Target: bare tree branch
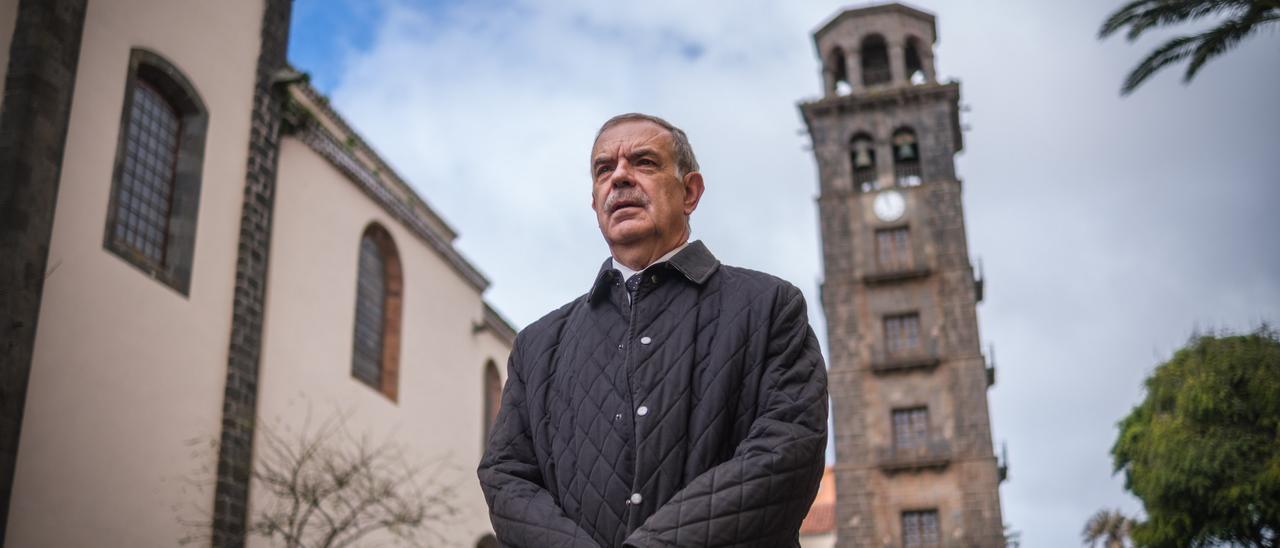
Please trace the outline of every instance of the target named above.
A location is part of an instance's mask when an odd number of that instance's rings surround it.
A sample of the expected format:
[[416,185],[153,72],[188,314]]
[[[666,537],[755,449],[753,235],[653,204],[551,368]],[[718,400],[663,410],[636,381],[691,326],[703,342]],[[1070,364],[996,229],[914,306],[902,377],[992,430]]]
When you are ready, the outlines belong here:
[[[286,548],[329,548],[352,547],[378,533],[398,539],[397,545],[424,546],[424,539],[444,543],[443,527],[457,512],[453,486],[439,483],[437,478],[454,474],[422,474],[425,463],[440,473],[447,465],[442,457],[423,463],[409,456],[403,446],[388,439],[376,441],[366,433],[352,433],[348,427],[351,413],[338,412],[314,425],[309,407],[300,430],[292,433],[288,427],[258,424],[259,448],[251,473],[255,488],[265,502],[251,511],[250,533],[283,543]],[[210,539],[210,519],[178,520],[195,534],[183,539],[184,544]],[[216,439],[201,451],[217,453]],[[204,481],[191,481],[192,485],[206,486]],[[207,465],[202,468],[205,476],[211,471]]]

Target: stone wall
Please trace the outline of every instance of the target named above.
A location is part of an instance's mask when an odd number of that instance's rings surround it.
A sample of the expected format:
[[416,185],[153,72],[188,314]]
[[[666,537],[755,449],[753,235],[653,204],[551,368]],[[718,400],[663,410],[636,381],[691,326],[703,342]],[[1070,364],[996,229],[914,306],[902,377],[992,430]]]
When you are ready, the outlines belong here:
[[0,328],[0,461],[0,541],[5,537],[37,324],[40,311],[60,175],[86,10],[86,0],[25,0],[19,3],[10,45],[0,117],[0,237]]
[[262,22],[261,45],[256,72],[248,159],[240,224],[240,244],[236,265],[232,320],[213,512],[213,547],[239,547],[244,545],[247,529],[247,513],[258,386],[259,366],[262,343],[264,307],[283,104],[284,90],[275,85],[274,78],[287,64],[286,55],[292,0],[266,0]]

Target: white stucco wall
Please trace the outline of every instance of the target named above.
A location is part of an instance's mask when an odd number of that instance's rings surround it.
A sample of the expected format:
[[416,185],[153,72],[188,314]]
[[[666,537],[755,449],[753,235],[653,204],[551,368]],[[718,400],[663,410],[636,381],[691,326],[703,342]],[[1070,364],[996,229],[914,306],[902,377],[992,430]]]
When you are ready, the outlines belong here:
[[[253,82],[263,7],[261,1],[212,2],[145,0],[113,0],[88,4],[60,182],[11,503],[5,546],[175,546],[186,531],[175,508],[210,507],[213,494],[193,491],[184,480],[199,479],[201,467],[213,464],[214,454],[194,455],[191,440],[210,440],[218,435],[227,358],[239,214],[245,176]],[[190,295],[186,298],[102,248],[130,49],[143,46],[160,54],[182,70],[205,102],[209,115]],[[15,2],[5,0],[0,20]]]
[[[470,546],[489,529],[486,510],[474,473],[480,457],[483,408],[483,366],[490,358],[504,370],[508,350],[505,344],[488,332],[475,333],[472,326],[483,319],[482,296],[425,243],[376,204],[327,161],[296,139],[286,138],[281,148],[272,243],[258,409],[260,424],[298,429],[309,410],[316,421],[340,411],[350,413],[349,427],[353,433],[369,434],[375,440],[390,439],[406,448],[414,458],[424,462],[445,459],[449,466],[433,480],[456,485],[458,517],[443,525],[450,546]],[[389,231],[402,261],[404,283],[398,401],[393,401],[351,376],[351,365],[358,244],[366,226],[373,221]],[[266,495],[260,489],[251,494],[251,509],[263,508]],[[250,546],[269,546],[268,542],[254,538]]]

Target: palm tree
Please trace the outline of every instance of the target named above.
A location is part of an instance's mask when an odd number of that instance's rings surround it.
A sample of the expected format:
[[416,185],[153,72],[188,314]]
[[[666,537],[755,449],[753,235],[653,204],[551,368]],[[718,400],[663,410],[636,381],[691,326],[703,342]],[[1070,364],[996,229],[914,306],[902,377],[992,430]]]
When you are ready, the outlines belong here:
[[1151,28],[1176,24],[1208,16],[1227,15],[1226,21],[1205,32],[1173,38],[1154,50],[1126,78],[1121,91],[1126,96],[1161,68],[1189,57],[1191,57],[1183,80],[1188,83],[1208,60],[1228,51],[1246,37],[1266,25],[1280,22],[1280,0],[1133,0],[1112,14],[1101,27],[1098,38],[1104,39],[1124,27],[1130,27],[1125,37],[1131,42]]
[[1125,548],[1129,539],[1129,533],[1133,525],[1133,520],[1123,514],[1118,510],[1100,510],[1087,521],[1082,533],[1084,543],[1091,547],[1096,546],[1098,541],[1102,541],[1104,548]]

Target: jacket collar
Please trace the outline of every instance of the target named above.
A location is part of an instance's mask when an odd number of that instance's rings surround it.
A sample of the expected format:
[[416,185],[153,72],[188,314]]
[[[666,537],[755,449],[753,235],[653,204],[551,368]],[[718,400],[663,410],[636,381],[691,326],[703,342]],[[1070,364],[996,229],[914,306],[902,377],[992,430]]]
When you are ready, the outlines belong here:
[[[686,247],[666,262],[669,267],[682,275],[690,281],[699,285],[704,284],[718,268],[720,263],[701,241],[697,240],[689,243]],[[607,258],[600,267],[592,287],[588,294],[590,300],[595,299],[599,294],[604,293],[609,284],[619,275],[617,270],[612,267],[612,260]]]

